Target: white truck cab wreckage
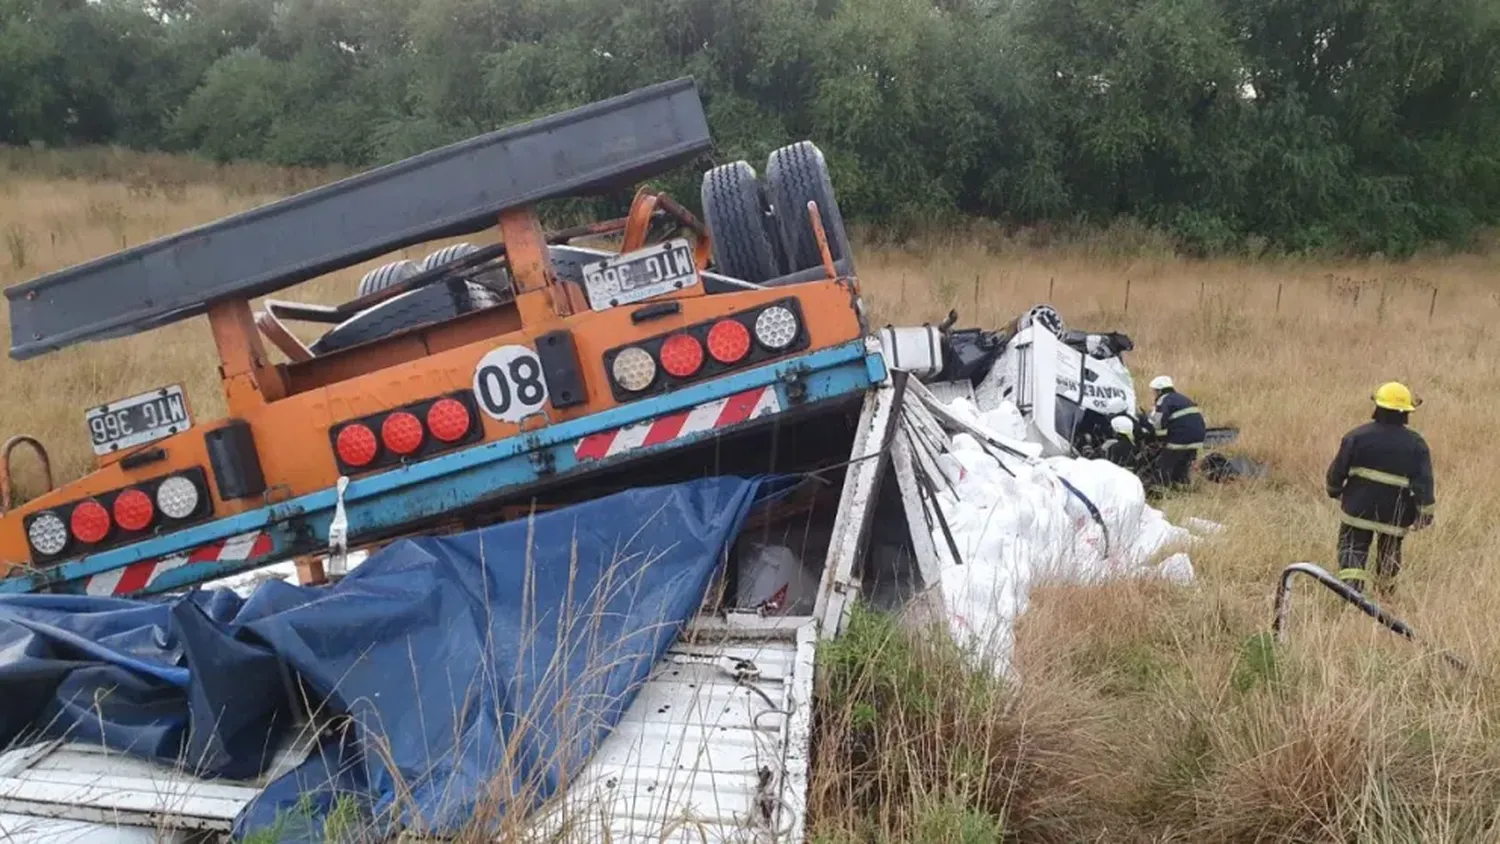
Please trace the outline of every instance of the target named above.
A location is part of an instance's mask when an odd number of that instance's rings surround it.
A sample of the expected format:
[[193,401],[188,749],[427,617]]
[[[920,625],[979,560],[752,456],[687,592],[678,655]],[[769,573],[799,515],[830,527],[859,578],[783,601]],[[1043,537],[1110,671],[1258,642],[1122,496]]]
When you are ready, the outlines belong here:
[[[938,326],[885,327],[880,336],[896,368],[906,365],[945,397],[962,397],[974,403],[980,411],[991,411],[1005,402],[1014,406],[1026,423],[1026,439],[1040,446],[1043,456],[1077,456],[1116,459],[1106,444],[1125,435],[1135,441],[1150,441],[1149,408],[1143,408],[1124,356],[1135,347],[1129,336],[1119,332],[1090,332],[1067,326],[1058,310],[1047,303],[1031,307],[999,330],[955,329],[956,311]],[[1205,445],[1220,446],[1233,442],[1239,433],[1232,425],[1210,427]],[[1131,469],[1141,469],[1139,459],[1121,462]]]

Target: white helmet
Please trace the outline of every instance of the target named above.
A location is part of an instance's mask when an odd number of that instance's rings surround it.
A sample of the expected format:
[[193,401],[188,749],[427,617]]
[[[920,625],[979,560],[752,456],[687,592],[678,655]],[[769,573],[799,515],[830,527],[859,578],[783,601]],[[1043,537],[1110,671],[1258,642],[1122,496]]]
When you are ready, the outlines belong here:
[[1171,389],[1175,386],[1171,377],[1166,375],[1159,375],[1150,382],[1150,389],[1157,390]]
[[1131,436],[1134,432],[1134,425],[1129,417],[1121,415],[1111,417],[1110,424],[1115,433],[1126,436]]

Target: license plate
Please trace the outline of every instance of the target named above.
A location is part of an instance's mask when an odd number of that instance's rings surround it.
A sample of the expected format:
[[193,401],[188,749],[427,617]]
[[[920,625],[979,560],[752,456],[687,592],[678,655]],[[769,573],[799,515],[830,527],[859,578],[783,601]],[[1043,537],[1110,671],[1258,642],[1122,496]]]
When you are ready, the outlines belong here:
[[584,266],[583,275],[591,309],[597,311],[640,301],[699,283],[693,250],[685,239],[676,239],[644,249],[604,259]]
[[158,440],[189,429],[192,425],[182,387],[178,385],[172,385],[88,410],[85,415],[94,453],[100,455]]

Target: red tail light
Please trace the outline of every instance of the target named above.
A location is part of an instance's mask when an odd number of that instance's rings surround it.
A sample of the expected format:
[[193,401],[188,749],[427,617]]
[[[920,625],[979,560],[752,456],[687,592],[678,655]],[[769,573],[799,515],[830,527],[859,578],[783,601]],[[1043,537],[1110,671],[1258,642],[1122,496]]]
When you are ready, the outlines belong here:
[[396,454],[406,456],[415,453],[422,444],[425,434],[422,424],[415,415],[406,411],[397,411],[387,416],[381,426],[381,438],[386,447]]
[[686,378],[697,372],[703,363],[704,349],[697,339],[685,332],[669,336],[663,343],[659,352],[662,368],[670,375],[676,378]]
[[426,415],[427,426],[434,437],[445,443],[452,443],[461,440],[468,432],[472,423],[468,409],[459,401],[449,398],[442,398],[432,404]]
[[470,390],[422,400],[334,425],[329,432],[339,471],[352,474],[377,470],[399,463],[422,459],[463,444],[482,439],[484,429],[477,423],[477,408]]
[[167,475],[136,482],[129,486],[58,506],[22,518],[35,563],[48,562],[86,551],[91,553],[138,542],[146,536],[166,530],[175,530],[214,516],[206,475],[202,467],[192,467]]
[[149,526],[155,516],[155,507],[151,497],[141,490],[132,488],[124,490],[115,498],[112,508],[115,522],[122,528],[128,531],[140,531]]
[[723,319],[714,324],[708,333],[707,342],[709,354],[717,361],[724,364],[733,364],[744,358],[750,351],[751,341],[750,330],[742,323],[732,319]]
[[729,373],[807,351],[811,346],[811,337],[803,321],[800,301],[795,297],[788,297],[612,348],[604,352],[602,362],[610,377],[611,392],[618,403],[631,402],[666,392],[690,383],[699,383]]
[[362,467],[372,462],[378,452],[378,445],[374,432],[365,424],[355,423],[345,427],[337,434],[336,449],[338,456],[344,463],[357,467]]
[[74,536],[83,543],[94,544],[100,542],[107,536],[112,525],[110,515],[103,505],[93,499],[89,499],[79,503],[73,510],[70,517],[70,529]]

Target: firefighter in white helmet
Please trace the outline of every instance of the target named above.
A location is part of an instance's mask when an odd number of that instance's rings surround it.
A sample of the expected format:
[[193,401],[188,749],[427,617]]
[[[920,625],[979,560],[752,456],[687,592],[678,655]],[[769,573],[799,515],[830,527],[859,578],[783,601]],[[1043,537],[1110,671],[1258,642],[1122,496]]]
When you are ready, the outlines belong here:
[[1155,460],[1153,481],[1160,486],[1173,486],[1185,484],[1190,480],[1191,470],[1198,457],[1206,439],[1206,423],[1199,407],[1187,396],[1177,391],[1172,377],[1160,374],[1149,383],[1155,398],[1154,408],[1149,418],[1160,447]]

